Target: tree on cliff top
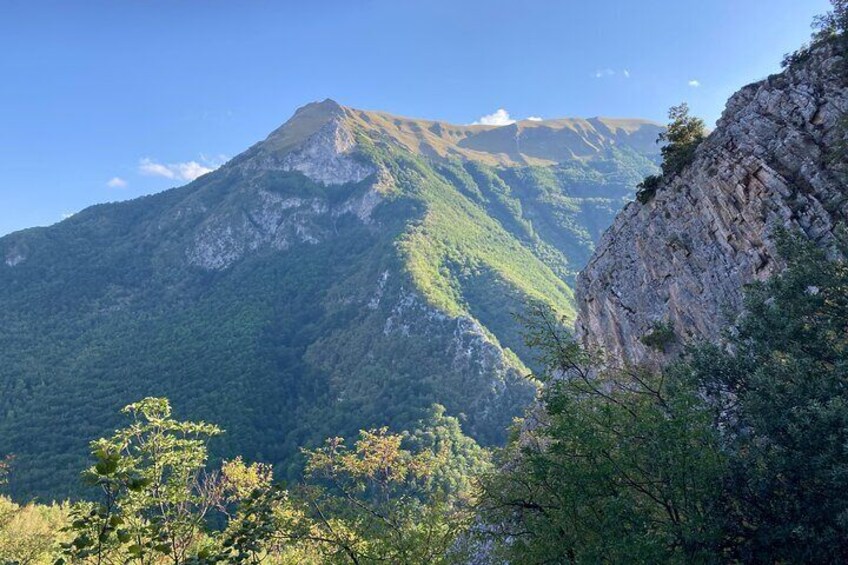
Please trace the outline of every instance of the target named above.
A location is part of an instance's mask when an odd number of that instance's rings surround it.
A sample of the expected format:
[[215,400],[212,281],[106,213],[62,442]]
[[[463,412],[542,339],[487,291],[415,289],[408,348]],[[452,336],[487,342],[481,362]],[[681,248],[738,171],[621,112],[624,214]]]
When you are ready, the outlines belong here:
[[702,119],[689,115],[689,109],[688,104],[684,102],[679,105],[671,107],[668,114],[670,121],[666,130],[659,135],[657,142],[665,144],[661,150],[663,161],[661,165],[662,174],[648,176],[638,186],[637,199],[644,204],[652,198],[662,180],[669,178],[679,173],[692,161],[695,151],[706,136],[706,125]]

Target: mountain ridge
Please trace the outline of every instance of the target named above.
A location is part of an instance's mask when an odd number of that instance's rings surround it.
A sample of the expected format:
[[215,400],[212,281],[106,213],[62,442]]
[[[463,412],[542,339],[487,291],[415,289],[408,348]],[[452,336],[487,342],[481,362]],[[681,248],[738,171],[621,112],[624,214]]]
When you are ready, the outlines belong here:
[[298,477],[300,448],[334,435],[350,436],[363,427],[411,425],[436,402],[463,420],[463,429],[484,445],[502,444],[508,424],[534,399],[536,385],[525,378],[533,363],[513,316],[529,300],[543,301],[569,320],[574,316],[572,281],[602,231],[645,174],[655,171],[656,147],[645,155],[610,138],[581,157],[563,149],[562,163],[498,165],[496,159],[466,160],[467,149],[438,156],[420,148],[413,121],[396,126],[375,114],[354,114],[332,103],[300,109],[294,118],[223,166],[182,187],[127,202],[93,206],[54,226],[13,233],[0,240],[0,453],[15,453],[17,474],[10,483],[13,494],[64,498],[86,453],[86,443],[114,425],[120,407],[146,396],[167,396],[188,417],[219,422],[229,433],[218,440],[222,458],[238,454],[275,464],[283,477]]
[[635,149],[646,154],[659,154],[656,140],[663,127],[649,120],[622,118],[560,118],[541,120],[522,120],[506,125],[458,125],[436,120],[409,118],[381,111],[362,110],[343,106],[331,99],[307,104],[297,109],[291,118],[250,149],[280,156],[294,151],[324,128],[333,129],[340,143],[339,152],[351,150],[357,133],[375,139],[389,140],[413,152],[441,159],[460,158],[492,165],[550,165],[575,159],[587,159],[616,144]]

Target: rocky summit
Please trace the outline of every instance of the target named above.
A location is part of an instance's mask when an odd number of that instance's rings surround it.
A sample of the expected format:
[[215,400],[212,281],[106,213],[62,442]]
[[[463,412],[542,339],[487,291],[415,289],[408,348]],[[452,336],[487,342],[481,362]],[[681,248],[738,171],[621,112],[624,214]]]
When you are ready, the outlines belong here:
[[656,171],[659,126],[645,121],[600,118],[524,121],[504,126],[462,126],[352,109],[328,100],[301,107],[288,122],[221,168],[181,187],[131,201],[91,207],[54,226],[16,232],[0,240],[0,453],[15,453],[15,495],[64,498],[84,463],[88,442],[117,424],[120,407],[147,396],[167,396],[183,416],[217,422],[228,432],[217,441],[216,454],[272,462],[281,477],[295,477],[301,467],[299,448],[313,446],[327,436],[353,435],[358,429],[385,425],[404,430],[439,403],[481,444],[503,443],[508,425],[535,396],[536,386],[525,377],[534,363],[514,316],[529,300],[542,301],[571,321],[575,314],[572,285],[602,233],[645,175]]
[[834,229],[848,217],[848,201],[844,192],[845,164],[834,156],[845,145],[848,93],[843,53],[831,43],[825,42],[795,58],[783,72],[743,88],[730,99],[717,127],[697,151],[694,161],[683,172],[664,181],[650,202],[628,204],[604,236],[589,263],[577,280],[578,333],[587,346],[604,350],[611,359],[632,363],[644,362],[655,355],[641,340],[659,324],[670,325],[675,335],[665,354],[673,355],[685,343],[701,340],[716,341],[741,306],[744,284],[766,279],[783,267],[776,248],[775,233],[781,228],[801,234],[826,247],[833,242]]

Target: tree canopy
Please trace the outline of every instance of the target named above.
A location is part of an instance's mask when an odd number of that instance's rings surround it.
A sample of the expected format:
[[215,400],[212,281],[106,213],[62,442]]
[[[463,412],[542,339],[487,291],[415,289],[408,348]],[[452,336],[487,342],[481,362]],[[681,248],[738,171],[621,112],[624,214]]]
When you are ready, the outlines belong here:
[[657,142],[663,144],[661,151],[662,159],[660,175],[651,175],[647,177],[638,185],[637,198],[642,203],[648,202],[662,182],[681,172],[693,160],[696,149],[706,137],[706,126],[703,120],[689,114],[689,106],[685,102],[670,108],[668,115],[670,120],[665,131],[660,134]]

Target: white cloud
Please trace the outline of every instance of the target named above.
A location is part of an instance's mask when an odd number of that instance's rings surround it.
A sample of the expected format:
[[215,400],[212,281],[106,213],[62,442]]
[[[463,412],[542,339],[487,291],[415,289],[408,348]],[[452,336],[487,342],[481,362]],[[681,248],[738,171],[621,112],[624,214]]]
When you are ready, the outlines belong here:
[[65,220],[75,215],[75,212],[65,212],[61,214],[61,220]]
[[106,183],[108,187],[113,188],[123,188],[128,185],[127,181],[117,176],[112,178]]
[[701,86],[701,85],[700,81],[696,79],[691,79],[693,80],[688,81],[688,86],[695,88],[697,88]]
[[526,118],[526,120],[531,121],[543,121],[543,118],[535,116],[530,116]]
[[597,70],[591,75],[596,79],[604,79],[619,76],[623,77],[625,79],[629,79],[631,76],[631,71],[628,69],[623,69],[620,71],[615,70],[611,68],[602,68]]
[[149,176],[158,176],[174,180],[191,181],[220,167],[227,160],[223,155],[213,159],[201,156],[202,163],[193,160],[185,162],[166,164],[159,163],[149,158],[144,158],[139,161],[139,172],[144,175]]
[[144,175],[149,176],[159,176],[171,179],[175,179],[176,175],[174,171],[170,167],[153,161],[149,158],[142,158],[139,163],[139,172]]
[[189,181],[193,180],[214,170],[213,168],[202,165],[195,161],[190,161],[188,162],[180,163],[170,166],[175,169],[176,169],[178,178]]
[[500,108],[491,114],[483,116],[476,121],[471,125],[488,125],[501,126],[513,124],[517,120],[511,119],[509,112],[502,108]]

